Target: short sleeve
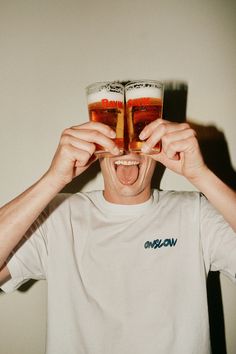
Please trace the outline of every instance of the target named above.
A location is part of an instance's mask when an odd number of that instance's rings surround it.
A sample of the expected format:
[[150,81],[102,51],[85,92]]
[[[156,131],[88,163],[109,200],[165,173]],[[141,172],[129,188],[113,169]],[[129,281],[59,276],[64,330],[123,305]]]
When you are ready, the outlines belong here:
[[200,195],[200,226],[204,257],[206,265],[207,270],[218,271],[224,274],[228,277],[234,282],[236,282],[236,234],[223,217],[208,201],[203,195]]
[[29,229],[26,234],[16,248],[12,253],[7,261],[7,266],[11,275],[11,279],[3,284],[1,287],[4,292],[12,292],[24,283],[30,279],[46,279],[47,273],[47,257],[48,253],[47,248],[47,223],[48,213],[45,209]]

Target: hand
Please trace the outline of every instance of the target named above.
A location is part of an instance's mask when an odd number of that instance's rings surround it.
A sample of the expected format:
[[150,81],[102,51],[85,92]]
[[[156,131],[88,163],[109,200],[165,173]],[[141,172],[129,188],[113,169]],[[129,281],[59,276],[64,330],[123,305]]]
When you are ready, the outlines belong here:
[[188,123],[173,123],[162,119],[158,119],[145,127],[140,135],[140,139],[145,141],[142,148],[142,151],[147,154],[151,153],[152,148],[161,140],[162,147],[161,152],[156,154],[151,154],[150,156],[157,161],[161,162],[166,167],[175,172],[184,176],[190,180],[193,180],[199,177],[207,168],[202,157],[196,136],[196,132],[192,129]]
[[95,144],[99,144],[114,155],[119,155],[119,150],[112,139],[115,138],[115,132],[108,126],[102,123],[96,122],[89,122],[84,124],[72,127],[64,130],[61,136],[60,142],[48,172],[49,174],[53,175],[55,182],[59,184],[62,188],[74,178],[86,170],[97,158],[94,154],[95,150]]

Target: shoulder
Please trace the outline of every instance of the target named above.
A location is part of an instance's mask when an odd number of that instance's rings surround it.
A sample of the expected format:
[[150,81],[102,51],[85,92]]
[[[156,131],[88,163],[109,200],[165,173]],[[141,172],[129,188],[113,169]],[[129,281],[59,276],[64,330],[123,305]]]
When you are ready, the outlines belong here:
[[164,217],[175,217],[183,219],[187,219],[192,220],[192,218],[198,219],[200,211],[200,199],[201,197],[199,192],[191,191],[183,191],[167,190],[165,191],[156,191],[154,195],[154,199],[156,203],[156,209],[159,215],[164,215]]
[[180,191],[170,190],[166,190],[164,191],[159,191],[159,201],[162,202],[167,202],[180,203],[180,202],[185,204],[192,203],[199,203],[202,197],[204,198],[204,197],[200,192],[194,191]]
[[199,192],[195,191],[185,191],[167,190],[163,190],[159,191],[154,189],[153,193],[154,199],[154,205],[156,205],[156,209],[159,214],[160,210],[165,215],[178,215],[182,217],[188,214],[191,218],[193,214],[199,213],[200,205],[200,199],[201,197]]
[[49,203],[48,208],[49,213],[53,213],[56,210],[64,211],[69,208],[70,209],[76,207],[80,207],[80,208],[87,205],[91,205],[97,197],[97,195],[101,193],[101,191],[91,191],[87,192],[81,192],[74,194],[64,193],[60,193]]

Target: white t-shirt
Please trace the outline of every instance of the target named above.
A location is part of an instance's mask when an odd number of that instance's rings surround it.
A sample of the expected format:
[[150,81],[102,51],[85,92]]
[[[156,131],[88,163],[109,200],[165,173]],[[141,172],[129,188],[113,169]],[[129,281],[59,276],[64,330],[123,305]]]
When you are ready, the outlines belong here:
[[61,194],[52,202],[47,210],[37,220],[21,246],[9,261],[8,265],[12,278],[2,287],[5,292],[12,291],[30,278],[47,279],[48,293],[47,354],[206,354],[210,353],[209,331],[206,286],[206,278],[209,270],[220,270],[235,281],[236,267],[236,235],[223,219],[199,192],[159,192],[155,189],[151,198],[146,203],[135,205],[119,205],[106,202],[101,191],[69,195]]

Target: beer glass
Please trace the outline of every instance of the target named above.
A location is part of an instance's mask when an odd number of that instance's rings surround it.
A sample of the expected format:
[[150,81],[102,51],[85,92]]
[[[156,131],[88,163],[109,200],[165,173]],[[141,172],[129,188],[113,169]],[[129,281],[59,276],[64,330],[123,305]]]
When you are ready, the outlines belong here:
[[[89,114],[90,121],[99,122],[103,123],[110,126],[116,133],[115,142],[119,149],[122,155],[124,148],[124,86],[117,82],[99,82],[90,85],[86,88]],[[95,154],[99,157],[106,157],[113,156],[110,152],[105,150],[102,146],[96,144],[96,149]]]
[[[151,122],[157,119],[162,117],[163,97],[163,85],[161,82],[152,80],[141,80],[139,81],[133,81],[129,83],[125,86],[126,108],[126,116],[128,129],[129,139],[128,147],[129,151],[134,152],[140,153],[143,142],[139,139],[139,135],[145,126]],[[160,152],[161,147],[161,143],[159,141],[153,149],[151,153],[156,153]]]

